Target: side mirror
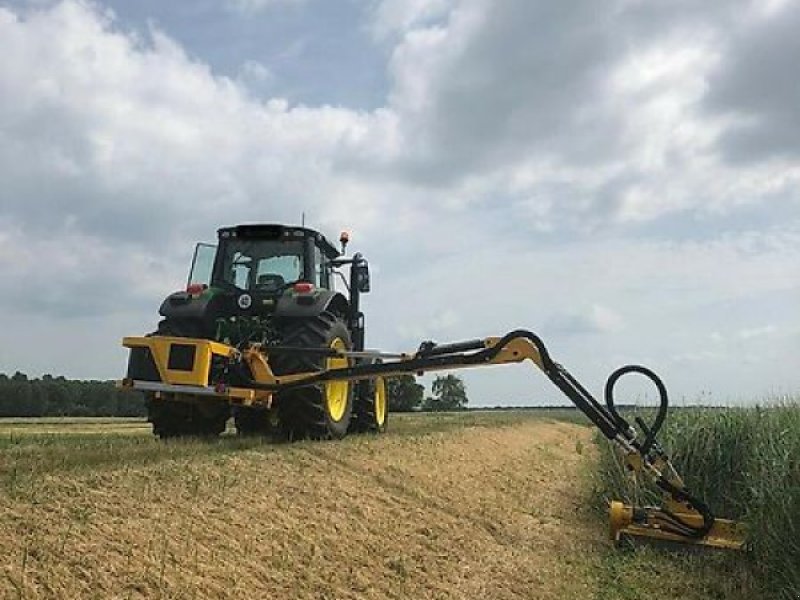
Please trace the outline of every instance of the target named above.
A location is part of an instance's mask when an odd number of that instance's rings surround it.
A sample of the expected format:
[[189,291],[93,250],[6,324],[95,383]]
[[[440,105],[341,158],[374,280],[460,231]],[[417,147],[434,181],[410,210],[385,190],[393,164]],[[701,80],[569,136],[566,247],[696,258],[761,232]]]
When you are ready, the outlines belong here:
[[370,282],[369,269],[367,261],[363,259],[353,265],[352,276],[355,282],[350,282],[362,293],[368,293],[370,290]]

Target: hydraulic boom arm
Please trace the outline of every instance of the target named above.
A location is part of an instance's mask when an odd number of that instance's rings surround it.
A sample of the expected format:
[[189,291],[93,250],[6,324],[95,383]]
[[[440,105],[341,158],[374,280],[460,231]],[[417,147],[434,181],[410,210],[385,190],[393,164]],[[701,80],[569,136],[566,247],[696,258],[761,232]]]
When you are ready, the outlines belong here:
[[[439,345],[425,341],[416,352],[407,354],[389,354],[368,351],[354,352],[329,348],[301,348],[252,345],[243,351],[207,340],[161,337],[125,338],[123,344],[130,348],[147,348],[155,360],[161,382],[125,379],[122,386],[150,391],[179,394],[210,395],[227,398],[232,403],[270,405],[274,393],[300,387],[337,381],[370,379],[407,374],[532,361],[591,421],[621,452],[628,468],[636,474],[650,479],[665,495],[662,507],[631,507],[618,502],[611,502],[611,535],[616,541],[623,537],[642,537],[672,542],[687,542],[709,546],[736,549],[743,547],[744,533],[738,524],[717,518],[703,501],[690,493],[656,438],[666,418],[668,399],[665,386],[655,373],[642,366],[628,365],[616,370],[608,379],[605,389],[605,405],[598,402],[564,367],[553,360],[541,339],[529,330],[515,330],[503,336]],[[635,372],[651,380],[659,392],[659,406],[653,423],[649,425],[637,416],[636,421],[643,436],[617,411],[614,402],[614,387],[621,376]],[[269,364],[269,355],[280,353],[311,353],[317,356],[348,358],[355,362],[349,366],[281,376],[274,375]],[[195,347],[194,372],[170,372],[168,358],[172,344]],[[215,355],[228,362],[219,379],[208,385],[211,363]],[[251,376],[244,384],[230,385],[226,374],[236,371],[240,374],[245,363]]]

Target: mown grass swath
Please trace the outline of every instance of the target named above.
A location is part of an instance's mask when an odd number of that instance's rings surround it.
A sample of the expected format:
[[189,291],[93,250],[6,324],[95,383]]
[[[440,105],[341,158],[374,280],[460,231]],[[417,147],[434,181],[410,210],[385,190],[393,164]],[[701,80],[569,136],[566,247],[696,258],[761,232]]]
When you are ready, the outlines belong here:
[[[708,502],[719,516],[742,520],[748,527],[748,552],[742,561],[770,598],[800,598],[800,459],[800,402],[795,398],[776,401],[766,407],[738,408],[685,408],[672,410],[661,436],[661,440],[690,489]],[[605,498],[621,497],[630,502],[657,502],[658,492],[653,488],[639,489],[625,473],[617,456],[608,445],[603,444],[597,481]]]
[[144,421],[64,419],[1,421],[0,426],[0,555],[3,561],[0,598],[182,598],[205,597],[339,598],[461,598],[508,597],[583,598],[591,582],[588,565],[574,557],[594,556],[576,549],[598,532],[576,512],[571,499],[581,495],[581,483],[574,475],[584,459],[574,452],[576,441],[590,445],[590,429],[553,421],[551,412],[519,411],[484,413],[462,411],[454,413],[392,415],[392,429],[385,435],[355,435],[334,443],[305,441],[287,444],[226,434],[213,441],[190,439],[157,441]]

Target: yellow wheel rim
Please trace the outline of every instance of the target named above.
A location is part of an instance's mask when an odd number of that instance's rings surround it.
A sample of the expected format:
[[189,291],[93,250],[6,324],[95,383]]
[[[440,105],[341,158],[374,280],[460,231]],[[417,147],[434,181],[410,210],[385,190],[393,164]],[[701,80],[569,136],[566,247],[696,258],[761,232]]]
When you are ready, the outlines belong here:
[[376,424],[381,427],[385,424],[387,412],[387,399],[385,382],[383,378],[376,378],[375,383],[374,410]]
[[[344,416],[347,409],[349,394],[350,381],[333,381],[325,384],[325,398],[327,410],[330,417],[334,422],[341,421]],[[326,359],[326,370],[344,368],[349,366],[347,357],[330,357]],[[341,338],[335,338],[331,343],[329,348],[339,350],[346,350],[346,346],[344,342]]]

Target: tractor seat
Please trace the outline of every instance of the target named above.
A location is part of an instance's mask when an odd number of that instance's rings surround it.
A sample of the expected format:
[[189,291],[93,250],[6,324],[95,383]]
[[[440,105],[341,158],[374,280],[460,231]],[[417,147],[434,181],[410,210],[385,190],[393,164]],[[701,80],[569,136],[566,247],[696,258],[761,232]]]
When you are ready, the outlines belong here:
[[275,274],[264,274],[257,277],[257,286],[258,288],[271,290],[278,289],[285,285],[285,280],[281,275]]

